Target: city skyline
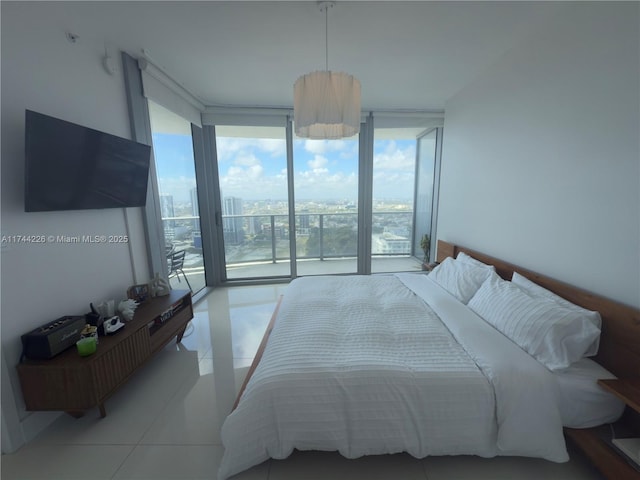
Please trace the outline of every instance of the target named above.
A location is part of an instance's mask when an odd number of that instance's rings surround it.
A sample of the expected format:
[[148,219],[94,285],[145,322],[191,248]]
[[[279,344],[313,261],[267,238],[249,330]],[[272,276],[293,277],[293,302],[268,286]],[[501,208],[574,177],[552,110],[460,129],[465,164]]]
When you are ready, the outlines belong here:
[[[231,199],[236,199],[242,202],[242,215],[288,215],[288,202],[284,199],[272,199],[254,200],[231,196],[223,196],[221,200],[223,216],[228,214],[225,210],[226,203]],[[357,202],[352,202],[348,200],[329,200],[324,202],[315,200],[296,200],[296,215],[327,213],[338,213],[342,210],[357,214]],[[166,218],[171,217],[198,216],[199,212],[193,208],[193,201],[198,199],[192,195],[190,199],[184,199],[177,203],[171,194],[160,194],[161,217]],[[407,199],[384,199],[374,200],[374,213],[408,212],[413,210],[413,203]],[[385,208],[376,209],[377,205]],[[264,208],[267,203],[266,211]]]

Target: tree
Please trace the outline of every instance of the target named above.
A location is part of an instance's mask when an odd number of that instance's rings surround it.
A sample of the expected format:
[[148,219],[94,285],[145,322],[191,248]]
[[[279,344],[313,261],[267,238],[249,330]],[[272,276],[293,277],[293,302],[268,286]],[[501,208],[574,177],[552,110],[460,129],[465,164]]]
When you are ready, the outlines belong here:
[[[355,256],[357,253],[357,233],[352,227],[347,226],[323,228],[322,250],[323,256]],[[320,257],[320,231],[318,227],[313,227],[306,242],[305,255],[309,257]]]
[[420,245],[424,252],[424,263],[429,263],[430,257],[430,252],[431,242],[430,237],[428,234],[424,234],[421,240]]

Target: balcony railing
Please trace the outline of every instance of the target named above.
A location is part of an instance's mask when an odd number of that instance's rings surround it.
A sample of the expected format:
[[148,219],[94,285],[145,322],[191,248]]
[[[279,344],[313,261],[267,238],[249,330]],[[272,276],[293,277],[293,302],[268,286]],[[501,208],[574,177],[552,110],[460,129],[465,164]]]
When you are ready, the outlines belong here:
[[[290,230],[287,214],[271,214],[267,215],[254,214],[250,215],[225,215],[222,219],[225,243],[226,265],[254,262],[276,262],[290,259],[289,248],[289,240]],[[320,260],[357,257],[357,235],[358,213],[353,213],[303,213],[296,215],[296,253],[298,259],[316,259]],[[412,244],[413,232],[413,212],[375,212],[373,216],[372,229],[372,256],[409,256],[413,254]],[[196,253],[201,252],[202,244],[199,228],[199,218],[195,216],[182,216],[163,218],[166,241],[181,249]]]

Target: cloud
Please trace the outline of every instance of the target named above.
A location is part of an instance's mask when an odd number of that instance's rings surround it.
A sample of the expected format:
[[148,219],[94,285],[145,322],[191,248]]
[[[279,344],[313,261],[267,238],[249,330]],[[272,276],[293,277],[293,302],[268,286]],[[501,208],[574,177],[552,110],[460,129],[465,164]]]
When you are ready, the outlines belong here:
[[234,165],[228,168],[226,177],[222,178],[227,178],[231,177],[238,181],[255,180],[263,176],[264,171],[263,167],[259,164],[255,164],[246,167]]
[[220,181],[223,196],[233,196],[249,200],[279,199],[286,200],[287,193],[286,183],[283,184],[277,177],[262,177],[259,182],[252,182],[247,178],[238,179],[240,178],[223,177]]
[[272,175],[266,174],[262,165],[243,166],[231,165],[227,170],[226,175],[220,176],[220,185],[224,196],[234,196],[246,199],[285,199],[287,195],[287,184],[286,169],[280,172]]
[[181,177],[158,177],[159,191],[160,195],[171,195],[174,197],[174,201],[179,201],[181,202],[190,200],[190,190],[196,187],[196,183],[195,178],[191,177],[179,176]]
[[266,154],[270,157],[281,157],[286,155],[286,143],[284,139],[241,138],[223,137],[216,137],[216,144],[218,159],[220,163],[235,161],[237,157],[260,156]]
[[296,198],[321,200],[354,198],[357,196],[358,180],[356,172],[347,173],[339,172],[331,174],[327,169],[318,169],[301,172],[295,176],[295,180]]
[[222,138],[218,137],[216,140],[216,146],[218,161],[223,162],[231,161],[236,153],[240,151],[245,146],[241,139],[231,138]]
[[373,179],[372,193],[374,199],[409,199],[413,197],[414,179],[414,172],[398,172],[380,171],[374,174]]
[[257,145],[256,145],[259,149],[269,153],[272,156],[282,156],[286,155],[286,143],[284,139],[257,139]]
[[[221,188],[225,195],[251,199],[285,199],[287,192],[286,148],[284,140],[272,139],[219,137],[217,143],[219,160]],[[296,140],[294,179],[296,199],[307,200],[327,200],[356,199],[358,190],[358,170],[357,155],[359,146],[356,140]],[[410,198],[413,193],[416,149],[415,143],[398,140],[381,140],[374,143],[374,174],[373,195],[379,198]],[[172,192],[176,198],[188,200],[190,190],[195,187],[195,179],[184,176],[171,178],[167,175],[159,180],[163,191]],[[181,155],[180,161],[190,160]]]
[[222,178],[229,178],[229,177],[233,178],[240,177],[244,173],[244,169],[241,167],[235,166],[231,166],[227,171],[227,176]]
[[409,172],[414,172],[415,168],[416,154],[415,145],[413,144],[403,148],[398,147],[395,141],[389,141],[382,152],[376,153],[374,155],[374,171],[384,170],[388,170]]
[[305,140],[304,143],[304,150],[317,155],[326,153],[327,149],[327,142],[323,140]]
[[314,159],[308,161],[307,163],[309,167],[313,170],[318,170],[322,169],[326,170],[326,168],[325,168],[328,164],[328,160],[326,157],[319,155],[315,155]]
[[246,172],[248,176],[251,180],[256,180],[262,177],[264,172],[262,165],[253,165],[247,169]]
[[351,144],[355,144],[357,148],[358,141],[333,140],[304,140],[304,148],[307,152],[312,153],[317,155],[332,152],[338,152],[345,151]]
[[261,161],[252,153],[249,154],[241,153],[234,158],[233,164],[237,166],[251,166],[260,165]]

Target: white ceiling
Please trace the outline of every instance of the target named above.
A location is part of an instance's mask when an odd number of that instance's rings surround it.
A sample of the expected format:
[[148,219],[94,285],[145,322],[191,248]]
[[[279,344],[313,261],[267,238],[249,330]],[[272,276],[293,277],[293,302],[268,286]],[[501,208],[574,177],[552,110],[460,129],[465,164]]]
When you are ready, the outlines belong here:
[[[325,15],[314,1],[286,2],[282,1],[230,2],[143,1],[139,2],[50,2],[38,4],[38,12],[60,26],[61,32],[70,31],[80,36],[78,41],[107,46],[110,51],[125,50],[137,58],[145,48],[153,61],[206,105],[292,107],[293,82],[302,74],[325,68]],[[453,2],[339,1],[329,12],[329,69],[354,74],[362,83],[362,109],[441,110],[448,99],[485,70],[489,69],[508,50],[539,30],[550,17],[557,14],[566,4],[551,2]]]

